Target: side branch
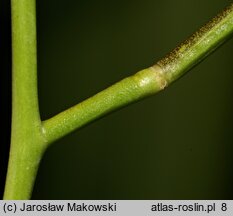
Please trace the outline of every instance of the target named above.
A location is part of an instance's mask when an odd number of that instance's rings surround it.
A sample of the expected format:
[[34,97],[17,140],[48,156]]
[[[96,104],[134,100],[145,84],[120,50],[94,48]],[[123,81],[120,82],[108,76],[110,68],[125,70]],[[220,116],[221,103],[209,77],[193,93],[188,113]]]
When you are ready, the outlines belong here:
[[43,128],[44,134],[47,140],[47,145],[75,130],[80,128],[94,120],[103,116],[110,112],[115,110],[153,94],[159,91],[180,77],[186,72],[192,68],[206,57],[233,35],[233,4],[232,4],[220,13],[183,43],[162,59],[157,64],[123,80],[79,104],[43,122]]
[[43,128],[45,136],[47,143],[51,143],[58,139],[75,130],[98,118],[102,117],[110,112],[115,110],[146,97],[155,93],[159,91],[165,87],[166,81],[162,77],[162,71],[158,66],[153,68],[149,68],[141,71],[132,76],[128,77],[106,89],[90,98],[73,107],[67,110],[62,112],[50,119],[43,122]]

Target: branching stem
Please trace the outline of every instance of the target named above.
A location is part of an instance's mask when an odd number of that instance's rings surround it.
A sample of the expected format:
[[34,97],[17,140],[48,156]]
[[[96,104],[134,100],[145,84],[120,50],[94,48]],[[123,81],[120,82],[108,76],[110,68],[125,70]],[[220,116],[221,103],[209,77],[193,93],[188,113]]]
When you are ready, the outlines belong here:
[[41,122],[39,112],[37,92],[37,75],[36,52],[36,15],[35,0],[12,0],[12,7],[13,73],[13,101],[12,124],[11,146],[7,177],[5,190],[4,199],[29,199],[31,195],[39,163],[44,151],[51,143],[75,130],[80,128],[96,119],[122,107],[156,93],[164,88],[177,79],[197,64],[233,35],[233,3],[183,43],[152,67],[145,69],[115,84],[92,97],[69,109],[45,121]]

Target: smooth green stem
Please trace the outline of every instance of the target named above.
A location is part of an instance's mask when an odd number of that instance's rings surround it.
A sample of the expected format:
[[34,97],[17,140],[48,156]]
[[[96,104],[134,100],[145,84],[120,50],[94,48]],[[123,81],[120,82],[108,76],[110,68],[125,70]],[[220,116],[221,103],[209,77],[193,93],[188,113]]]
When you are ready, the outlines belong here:
[[38,106],[37,89],[36,43],[36,23],[35,0],[12,0],[12,19],[13,61],[13,102],[12,125],[11,147],[5,191],[4,199],[29,199],[31,194],[39,163],[44,151],[49,144],[75,130],[108,113],[153,94],[161,90],[177,79],[212,52],[233,34],[233,3],[221,13],[182,44],[155,65],[139,72],[134,75],[124,79],[112,86],[79,104],[41,123]]
[[163,70],[164,75],[169,83],[170,83],[177,79],[196,65],[200,62],[217,48],[221,45],[232,36],[233,32],[233,2],[227,8],[220,13],[209,22],[197,31],[189,38],[182,43],[169,53],[157,63]]
[[35,0],[12,0],[12,32],[13,54],[13,98],[11,146],[7,177],[4,196],[4,199],[29,199],[31,194],[40,159],[41,159],[45,141],[43,137],[41,123],[38,106],[37,91],[36,40],[36,28],[35,5]]
[[110,112],[147,96],[155,93],[162,89],[177,79],[201,61],[233,35],[233,3],[230,6],[220,13],[208,23],[195,33],[187,40],[166,56],[155,65],[121,81],[94,96],[75,106],[43,122],[43,126],[46,138],[48,143],[51,143],[69,133]]
[[145,97],[154,93],[165,87],[163,84],[162,80],[157,77],[160,69],[158,67],[156,73],[154,68],[150,68],[141,71],[132,76],[126,78],[103,91],[90,98],[75,106],[63,112],[48,120],[43,122],[43,127],[45,131],[45,135],[48,143],[51,143],[56,140],[62,137],[78,128],[80,128],[90,122],[108,113],[121,107]]

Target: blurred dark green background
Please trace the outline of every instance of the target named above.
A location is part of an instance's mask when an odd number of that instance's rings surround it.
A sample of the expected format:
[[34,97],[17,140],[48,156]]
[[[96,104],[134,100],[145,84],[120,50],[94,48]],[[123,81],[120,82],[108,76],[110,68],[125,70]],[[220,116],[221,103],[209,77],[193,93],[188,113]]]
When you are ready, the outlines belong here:
[[[66,137],[50,147],[42,160],[33,194],[33,199],[233,199],[232,175],[233,165],[233,112],[232,94],[233,88],[233,39],[188,74],[163,92],[108,116]],[[153,64],[232,1],[224,0],[116,0],[107,1],[86,0],[37,0],[38,29],[38,53],[39,95],[42,120],[46,119],[96,93],[115,82]]]

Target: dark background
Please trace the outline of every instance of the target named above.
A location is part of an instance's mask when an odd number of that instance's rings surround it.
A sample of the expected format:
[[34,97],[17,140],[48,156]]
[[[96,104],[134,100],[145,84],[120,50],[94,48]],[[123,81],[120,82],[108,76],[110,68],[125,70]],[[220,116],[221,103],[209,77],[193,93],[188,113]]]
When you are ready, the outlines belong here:
[[[112,114],[66,137],[52,145],[45,154],[40,166],[32,198],[37,199],[232,199],[233,135],[233,105],[232,101],[233,81],[233,40],[231,40],[184,77],[161,93]],[[106,1],[85,0],[37,0],[38,38],[38,78],[41,119],[46,119],[94,94],[115,82],[153,64],[232,1],[222,0],[117,0]],[[1,1],[1,32],[0,41],[4,61],[1,65],[1,97],[1,117],[10,116],[10,26],[9,1]],[[5,175],[7,154],[9,145],[9,117],[7,121],[1,121],[8,131],[4,133],[4,143],[1,143],[1,180]]]

